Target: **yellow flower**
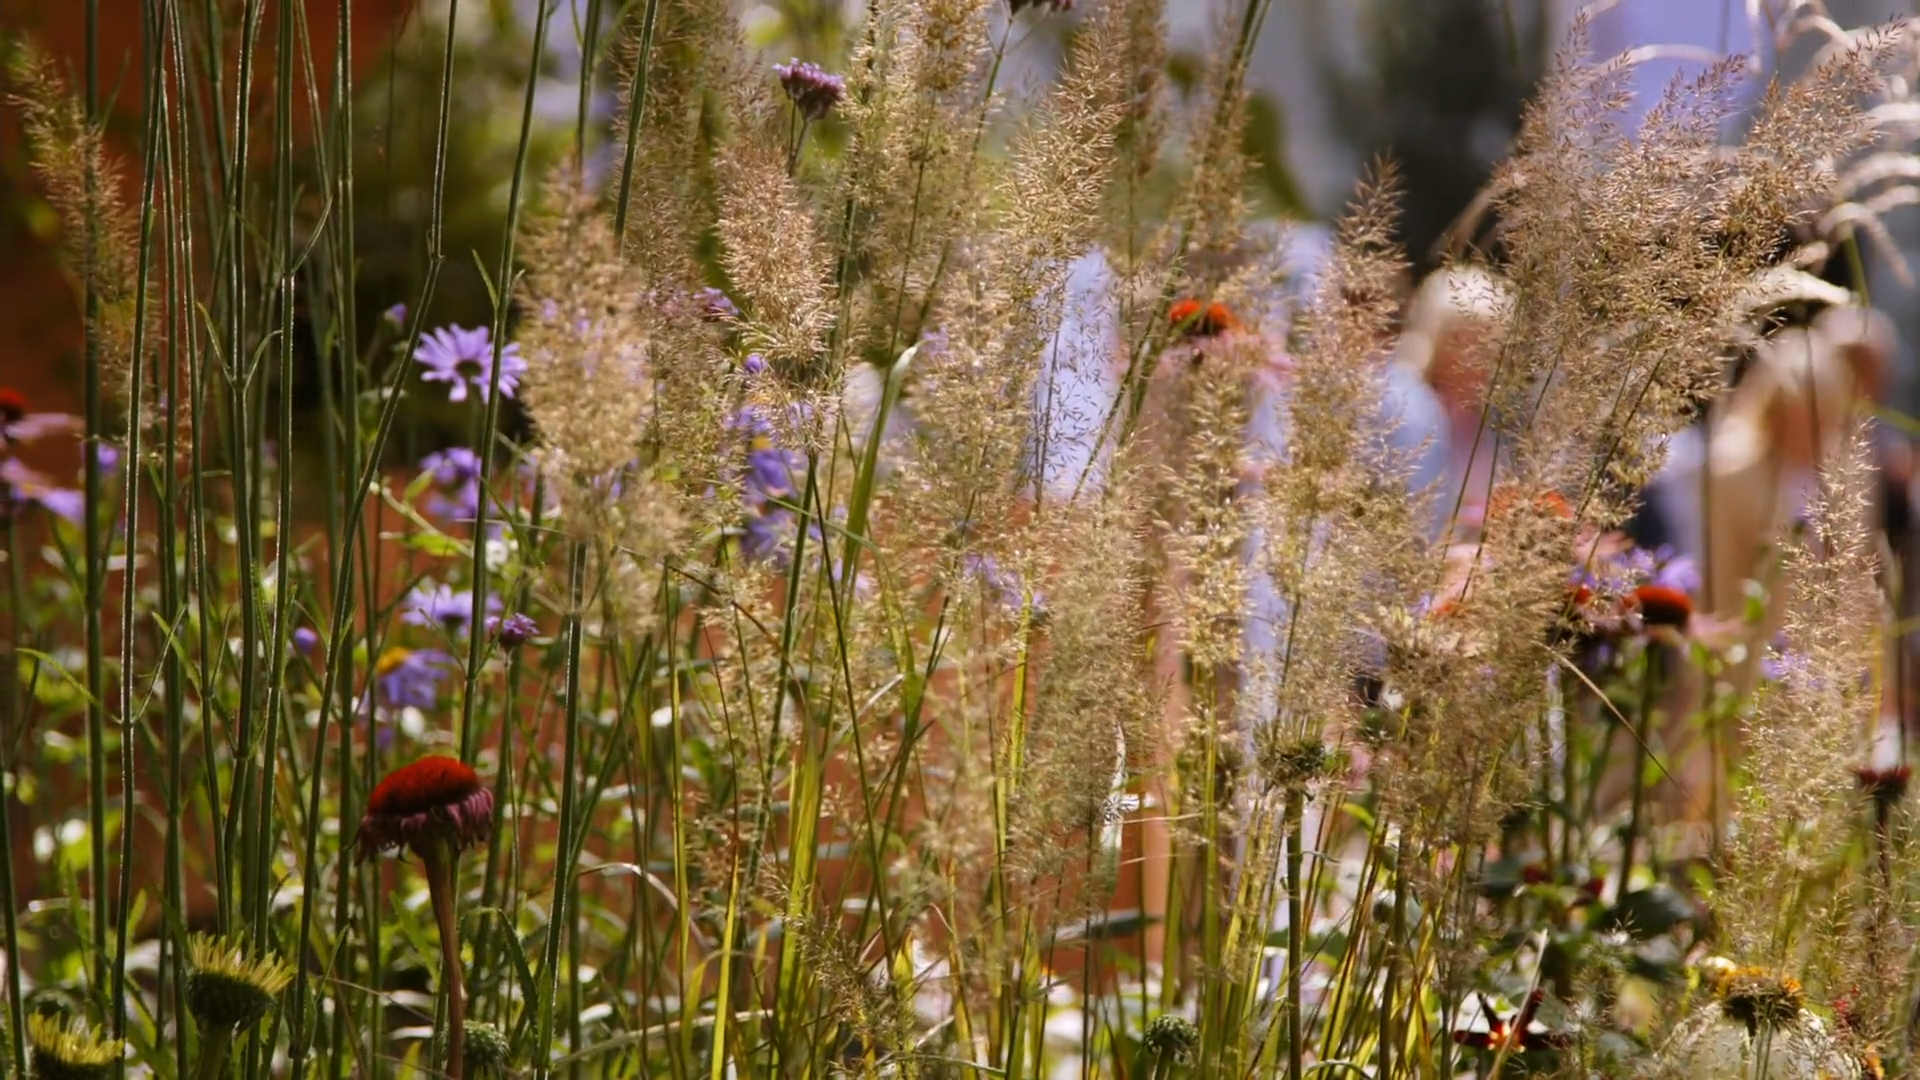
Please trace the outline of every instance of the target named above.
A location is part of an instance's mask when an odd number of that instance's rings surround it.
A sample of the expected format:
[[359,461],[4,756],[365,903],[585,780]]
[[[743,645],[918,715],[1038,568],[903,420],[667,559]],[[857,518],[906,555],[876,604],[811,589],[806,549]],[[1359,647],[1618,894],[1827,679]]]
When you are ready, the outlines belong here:
[[89,1080],[110,1075],[112,1068],[124,1056],[123,1040],[100,1038],[89,1031],[82,1022],[44,1014],[34,1014],[27,1020],[27,1033],[33,1061],[32,1074],[39,1080]]

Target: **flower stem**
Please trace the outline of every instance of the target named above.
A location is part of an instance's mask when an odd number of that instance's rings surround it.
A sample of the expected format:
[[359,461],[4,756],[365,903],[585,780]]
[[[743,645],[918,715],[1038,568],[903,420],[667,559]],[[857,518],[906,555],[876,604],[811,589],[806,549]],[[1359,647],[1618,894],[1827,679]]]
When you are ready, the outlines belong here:
[[456,854],[441,843],[422,846],[421,855],[428,882],[430,899],[439,932],[442,965],[442,978],[447,997],[447,1058],[446,1075],[454,1080],[464,1080],[464,1047],[465,999],[457,920],[455,914]]
[[1648,640],[1644,654],[1641,698],[1635,738],[1629,821],[1623,838],[1619,880],[1615,901],[1616,906],[1622,903],[1629,889],[1636,844],[1641,828],[1646,794],[1645,773],[1649,755],[1649,739],[1661,675],[1661,667],[1664,645],[1657,641]]
[[216,1025],[202,1025],[199,1060],[195,1075],[200,1080],[217,1080],[224,1075],[234,1033],[233,1028]]

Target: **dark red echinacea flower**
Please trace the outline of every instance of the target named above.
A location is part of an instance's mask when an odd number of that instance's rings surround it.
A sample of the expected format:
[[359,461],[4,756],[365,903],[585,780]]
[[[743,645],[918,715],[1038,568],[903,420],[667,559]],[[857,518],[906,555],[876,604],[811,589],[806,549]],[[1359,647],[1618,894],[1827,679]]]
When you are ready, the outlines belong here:
[[458,760],[443,756],[426,756],[387,775],[373,790],[355,840],[359,862],[388,850],[409,849],[420,857],[440,938],[443,977],[448,1006],[446,1075],[456,1080],[465,1078],[465,997],[456,908],[458,897],[456,862],[462,849],[484,843],[491,833],[494,798],[473,769]]
[[424,859],[433,857],[428,849],[442,842],[454,853],[484,842],[492,830],[493,796],[473,769],[451,757],[427,756],[389,774],[374,789],[354,842],[360,862],[388,850],[411,849]]
[[1662,627],[1678,630],[1686,626],[1692,614],[1692,602],[1685,592],[1673,587],[1650,583],[1637,586],[1626,602],[1629,608],[1638,612],[1644,625],[1650,628]]

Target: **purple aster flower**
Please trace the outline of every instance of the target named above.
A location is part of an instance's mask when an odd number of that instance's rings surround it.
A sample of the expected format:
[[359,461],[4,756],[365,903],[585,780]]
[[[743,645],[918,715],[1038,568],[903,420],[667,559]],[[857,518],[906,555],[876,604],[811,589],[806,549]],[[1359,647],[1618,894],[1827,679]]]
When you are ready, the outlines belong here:
[[723,290],[712,287],[704,287],[697,292],[695,298],[699,306],[702,320],[710,322],[722,322],[736,319],[741,315],[738,307]]
[[[470,590],[455,591],[445,584],[434,586],[423,583],[412,589],[404,603],[403,621],[415,626],[438,626],[450,635],[461,635],[466,633],[472,615],[473,595]],[[486,600],[488,613],[497,613],[501,606],[498,597],[489,595]]]
[[80,418],[69,414],[29,411],[29,401],[23,393],[11,387],[0,387],[0,451],[13,444],[24,444],[54,435],[80,431],[84,427]]
[[313,657],[319,648],[320,638],[317,632],[311,627],[301,626],[292,631],[291,640],[294,647],[302,656]]
[[480,491],[479,480],[482,464],[477,454],[467,447],[454,447],[430,454],[420,461],[422,472],[432,473],[432,495],[428,503],[429,512],[453,520],[473,520],[478,514]]
[[376,682],[379,704],[388,709],[411,707],[427,710],[435,706],[442,678],[453,667],[453,658],[446,652],[435,649],[412,650],[401,647],[392,647],[383,652],[375,668]]
[[962,557],[962,572],[976,581],[1005,607],[1017,610],[1025,603],[1025,597],[1018,575],[1002,567],[992,556],[975,553],[969,553]]
[[497,616],[489,618],[487,624],[489,631],[501,647],[510,651],[518,648],[533,637],[537,631],[537,625],[533,619],[524,613],[516,613],[503,619]]
[[1677,590],[1689,594],[1697,592],[1701,586],[1701,579],[1694,560],[1689,556],[1676,554],[1668,544],[1651,550],[1637,548],[1625,555],[1624,567],[1639,581]]
[[21,464],[15,459],[0,460],[0,514],[4,514],[13,506],[38,506],[70,522],[79,523],[84,519],[85,505],[84,495],[80,491],[57,486],[48,478]]
[[812,63],[800,61],[795,57],[788,65],[775,65],[774,70],[788,96],[807,120],[812,121],[822,119],[845,98],[846,90],[844,78],[829,73]]
[[[414,358],[427,369],[422,376],[422,380],[449,383],[449,401],[461,402],[466,400],[469,387],[475,388],[482,402],[487,400],[492,372],[493,346],[489,329],[482,327],[467,330],[455,324],[434,331],[423,340]],[[504,396],[512,398],[517,388],[518,380],[527,370],[526,362],[520,357],[517,344],[507,344],[502,348],[499,387]]]

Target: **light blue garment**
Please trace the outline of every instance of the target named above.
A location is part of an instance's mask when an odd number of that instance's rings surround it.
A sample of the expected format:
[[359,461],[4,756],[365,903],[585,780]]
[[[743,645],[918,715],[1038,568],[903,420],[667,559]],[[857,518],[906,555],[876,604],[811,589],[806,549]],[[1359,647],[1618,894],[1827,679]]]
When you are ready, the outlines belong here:
[[1391,450],[1410,461],[1409,489],[1414,493],[1431,492],[1430,534],[1437,538],[1449,517],[1462,480],[1454,474],[1448,440],[1449,420],[1443,403],[1421,374],[1404,363],[1389,363],[1382,405],[1382,420]]

